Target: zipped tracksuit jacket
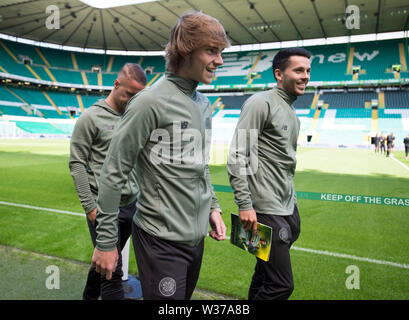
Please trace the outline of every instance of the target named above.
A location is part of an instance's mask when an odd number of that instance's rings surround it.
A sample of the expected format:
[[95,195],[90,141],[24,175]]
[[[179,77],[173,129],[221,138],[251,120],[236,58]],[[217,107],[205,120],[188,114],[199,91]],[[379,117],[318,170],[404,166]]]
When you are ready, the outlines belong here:
[[[247,210],[254,209],[257,213],[287,216],[293,213],[296,197],[293,180],[296,166],[296,153],[300,122],[291,104],[295,101],[296,97],[290,95],[283,89],[276,87],[274,89],[254,94],[243,105],[230,150],[227,165],[230,182],[234,192],[235,201],[240,210]],[[250,130],[255,130],[257,135],[256,140],[252,142],[250,136]],[[253,169],[246,174],[246,169],[249,165]]]
[[[121,118],[121,114],[112,109],[102,98],[85,110],[77,120],[70,142],[70,157],[69,164],[70,172],[73,178],[77,193],[85,213],[88,213],[97,207],[96,200],[98,192],[99,179],[101,170],[108,150],[113,133]],[[121,191],[120,207],[124,207],[136,200],[138,191],[139,190],[137,185],[135,171],[132,171],[123,187]]]
[[104,251],[114,250],[117,239],[116,222],[122,186],[131,170],[135,168],[140,191],[134,222],[141,229],[154,237],[191,246],[197,245],[207,235],[210,210],[220,208],[211,183],[207,161],[209,157],[211,121],[212,114],[209,99],[196,91],[197,82],[185,79],[174,74],[168,73],[152,86],[143,90],[131,99],[116,131],[113,136],[107,157],[102,168],[99,184],[97,226],[97,249]]

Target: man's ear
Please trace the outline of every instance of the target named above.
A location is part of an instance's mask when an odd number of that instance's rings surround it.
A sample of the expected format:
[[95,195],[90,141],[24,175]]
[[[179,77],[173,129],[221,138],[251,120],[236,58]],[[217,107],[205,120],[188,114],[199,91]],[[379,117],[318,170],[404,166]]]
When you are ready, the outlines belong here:
[[274,70],[274,75],[276,79],[277,83],[279,81],[282,81],[282,74],[280,69],[278,68]]
[[117,78],[114,82],[114,88],[117,89],[119,87],[120,83],[120,82]]

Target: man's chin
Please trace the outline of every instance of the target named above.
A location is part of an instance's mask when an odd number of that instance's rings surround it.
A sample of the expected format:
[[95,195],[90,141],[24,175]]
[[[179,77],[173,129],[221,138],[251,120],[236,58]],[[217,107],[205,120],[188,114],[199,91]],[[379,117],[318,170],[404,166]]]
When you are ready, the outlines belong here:
[[207,78],[203,79],[202,80],[201,82],[206,85],[212,84],[211,83],[213,79],[205,79]]
[[305,88],[304,90],[298,89],[296,91],[295,89],[295,94],[296,96],[300,96],[305,94]]

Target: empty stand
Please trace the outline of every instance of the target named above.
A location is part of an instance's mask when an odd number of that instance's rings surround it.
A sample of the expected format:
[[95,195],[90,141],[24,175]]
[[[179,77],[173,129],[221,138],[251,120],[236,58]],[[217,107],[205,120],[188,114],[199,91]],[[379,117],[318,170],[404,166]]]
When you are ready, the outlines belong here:
[[[409,133],[409,91],[404,88],[390,89],[384,85],[377,93],[375,89],[352,91],[350,86],[346,91],[329,91],[317,84],[314,92],[308,92],[296,100],[293,105],[301,122],[300,142],[305,142],[308,135],[312,136],[311,143],[357,145],[367,145],[369,137],[377,131],[387,133],[394,131],[397,141]],[[147,82],[150,87],[165,73],[165,59],[161,56],[131,56],[109,55],[65,51],[29,45],[6,40],[0,40],[0,71],[14,75],[68,84],[112,87],[120,68],[127,62],[139,63],[147,71]],[[52,90],[38,90],[30,88],[0,85],[0,117],[8,117],[8,121],[15,122],[20,131],[30,134],[70,135],[75,123],[70,115],[70,111],[82,112],[104,96],[92,94],[60,92]],[[381,41],[306,47],[312,54],[311,81],[327,82],[352,80],[352,66],[360,66],[361,70],[357,80],[383,80],[394,79],[395,75],[391,68],[393,64],[401,64],[400,78],[409,78],[403,39]],[[276,82],[272,70],[272,62],[278,50],[230,53],[223,54],[224,63],[217,71],[212,85],[217,89],[227,88],[237,90],[241,94],[228,94],[215,90],[209,97],[213,110],[214,136],[222,140],[233,134],[240,112],[240,108],[250,95],[243,93],[245,86],[260,86],[263,90],[268,85]],[[375,99],[379,101],[379,109],[372,109],[370,101]],[[92,68],[97,65],[101,68],[101,72],[93,72]],[[318,101],[323,101],[323,108],[318,111],[317,106]]]
[[373,100],[378,98],[377,92],[371,91],[363,91],[361,92],[325,92],[320,95],[320,100],[322,100],[329,104],[329,108],[365,108],[365,102]]
[[[51,81],[55,81],[53,78],[60,82],[80,84],[87,82],[91,85],[111,85],[111,81],[114,76],[126,62],[139,63],[145,70],[149,70],[153,76],[165,72],[165,60],[163,56],[146,56],[142,57],[72,52],[41,47],[37,48],[26,44],[5,40],[0,40],[0,70],[12,74]],[[361,71],[357,80],[367,80],[394,79],[394,74],[391,68],[393,64],[402,64],[401,77],[409,77],[402,38],[382,41],[318,46],[305,47],[312,53],[312,60],[311,81],[341,81],[352,80],[351,66],[361,66]],[[213,85],[231,87],[239,85],[265,85],[276,82],[272,70],[272,62],[277,50],[264,50],[266,51],[229,53],[223,54],[224,63],[217,71]],[[92,67],[97,65],[101,68],[101,79],[98,79],[98,74],[92,72]],[[22,62],[25,56],[32,64],[27,66]],[[82,77],[81,72],[86,72],[86,80]]]
[[393,79],[394,75],[392,71],[392,64],[400,64],[399,47],[399,41],[395,40],[387,40],[383,41],[375,41],[359,43],[354,43],[355,50],[354,55],[354,65],[361,66],[361,71],[359,75],[359,80],[388,79]]
[[384,92],[385,98],[385,105],[387,108],[402,107],[409,107],[409,91],[407,90],[401,90],[397,91],[386,91]]
[[312,104],[315,94],[313,93],[306,93],[302,96],[298,97],[294,103],[293,102],[293,107],[297,109],[308,108],[310,108]]
[[223,96],[221,97],[221,101],[223,105],[224,103],[224,109],[240,109],[245,101],[252,95],[247,94],[245,95]]

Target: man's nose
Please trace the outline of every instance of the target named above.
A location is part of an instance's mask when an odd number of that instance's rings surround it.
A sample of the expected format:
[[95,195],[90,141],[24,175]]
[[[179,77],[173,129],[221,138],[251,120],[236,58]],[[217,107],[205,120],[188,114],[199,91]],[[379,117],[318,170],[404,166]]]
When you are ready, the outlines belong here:
[[304,71],[306,72],[303,72],[302,77],[303,80],[308,81],[309,81],[310,77],[310,73],[308,71]]
[[214,61],[215,65],[219,66],[223,64],[223,59],[221,53],[218,53],[218,54],[215,60]]

